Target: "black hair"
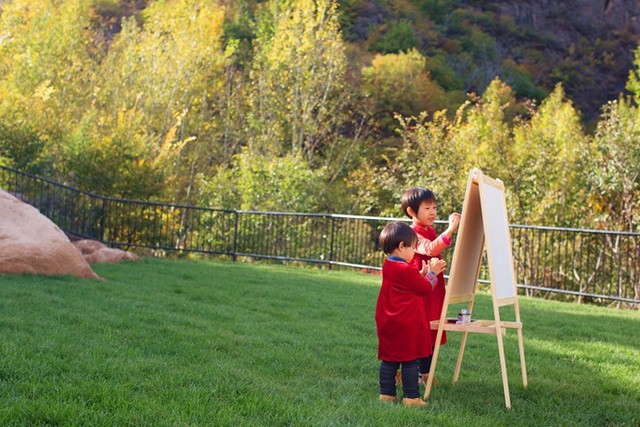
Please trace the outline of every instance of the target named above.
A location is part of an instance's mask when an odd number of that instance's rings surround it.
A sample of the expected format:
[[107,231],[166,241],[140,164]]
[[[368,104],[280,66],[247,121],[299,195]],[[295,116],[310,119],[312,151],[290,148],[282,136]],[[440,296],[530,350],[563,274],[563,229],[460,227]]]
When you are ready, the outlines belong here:
[[387,224],[383,229],[379,237],[380,244],[384,253],[388,255],[398,248],[401,242],[408,246],[414,246],[417,244],[418,238],[415,232],[407,223],[397,221]]
[[408,212],[409,206],[417,214],[420,206],[424,201],[432,203],[438,203],[435,194],[430,190],[426,188],[422,187],[412,187],[405,191],[401,199],[401,208],[405,215],[411,217]]

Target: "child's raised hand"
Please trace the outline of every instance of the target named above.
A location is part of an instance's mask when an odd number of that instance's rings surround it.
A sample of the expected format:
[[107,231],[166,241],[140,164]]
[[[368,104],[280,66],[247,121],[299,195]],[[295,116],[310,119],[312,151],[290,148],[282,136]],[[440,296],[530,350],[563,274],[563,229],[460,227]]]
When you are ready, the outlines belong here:
[[450,215],[448,219],[449,223],[449,228],[453,231],[455,232],[459,225],[461,216],[460,213],[455,213],[455,212],[451,214]]

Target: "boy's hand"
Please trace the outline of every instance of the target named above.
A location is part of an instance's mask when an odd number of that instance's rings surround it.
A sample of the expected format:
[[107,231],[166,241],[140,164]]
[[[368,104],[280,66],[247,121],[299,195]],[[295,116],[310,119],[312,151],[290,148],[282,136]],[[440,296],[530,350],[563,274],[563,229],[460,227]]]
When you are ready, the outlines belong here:
[[452,232],[456,231],[459,225],[461,216],[460,213],[451,213],[448,219],[449,223],[449,228]]
[[[427,266],[427,270],[425,274],[429,271],[430,271],[437,275],[441,273],[445,270],[446,265],[446,261],[436,258],[431,258]],[[423,260],[423,268],[426,263]]]
[[423,259],[420,271],[420,274],[425,278],[428,273],[429,269],[426,262]]

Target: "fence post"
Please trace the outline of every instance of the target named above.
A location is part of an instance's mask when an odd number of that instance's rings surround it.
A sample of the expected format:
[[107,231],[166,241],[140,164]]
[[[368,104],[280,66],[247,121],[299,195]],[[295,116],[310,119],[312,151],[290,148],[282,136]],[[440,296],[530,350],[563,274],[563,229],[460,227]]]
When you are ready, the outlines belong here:
[[237,254],[236,256],[237,248],[238,228],[238,224],[239,212],[234,210],[234,217],[235,215],[234,224],[233,242],[232,259],[234,262],[237,261]]
[[335,216],[332,215],[330,216],[331,220],[331,230],[330,243],[329,264],[329,268],[331,271],[332,267],[334,250],[334,245],[335,225]]
[[105,241],[105,231],[106,211],[106,200],[103,196],[103,198],[101,198],[102,202],[101,210],[100,231],[100,241],[104,243]]

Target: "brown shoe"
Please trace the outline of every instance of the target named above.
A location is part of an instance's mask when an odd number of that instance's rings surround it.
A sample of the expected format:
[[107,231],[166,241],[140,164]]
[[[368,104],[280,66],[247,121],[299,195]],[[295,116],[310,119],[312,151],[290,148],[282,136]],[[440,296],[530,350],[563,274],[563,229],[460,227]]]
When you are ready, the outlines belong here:
[[395,403],[398,401],[396,396],[386,395],[382,394],[379,396],[379,400],[385,402],[390,402]]
[[417,398],[403,398],[402,401],[403,405],[407,406],[408,407],[422,407],[427,406],[427,403],[419,397],[415,397]]

